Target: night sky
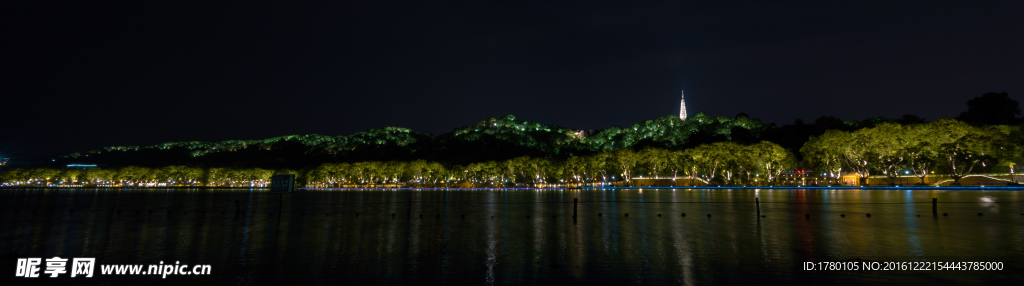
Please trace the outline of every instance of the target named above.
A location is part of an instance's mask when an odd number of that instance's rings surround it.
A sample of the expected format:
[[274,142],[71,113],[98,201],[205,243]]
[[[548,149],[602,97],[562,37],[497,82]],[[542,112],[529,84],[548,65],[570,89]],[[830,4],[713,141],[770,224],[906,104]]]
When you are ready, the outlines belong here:
[[808,122],[825,114],[847,119],[914,114],[927,118],[953,117],[966,109],[965,101],[989,91],[1004,92],[1021,102],[1024,90],[1024,1],[930,1],[845,5],[832,1],[780,4],[764,1],[723,5],[708,6],[672,2],[634,1],[629,5],[582,1],[574,3],[444,3],[392,4],[381,1],[305,4],[157,4],[133,0],[131,6],[84,4],[53,4],[48,1],[23,1],[29,4],[0,3],[1,56],[0,61],[0,155],[21,161],[116,145],[148,145],[172,141],[255,139],[294,134],[345,135],[372,128],[395,126],[438,134],[488,118],[514,114],[521,119],[580,129],[603,129],[614,125],[625,126],[662,116],[678,114],[679,91],[685,89],[689,112],[731,116],[744,112],[767,123],[788,124],[799,118]]

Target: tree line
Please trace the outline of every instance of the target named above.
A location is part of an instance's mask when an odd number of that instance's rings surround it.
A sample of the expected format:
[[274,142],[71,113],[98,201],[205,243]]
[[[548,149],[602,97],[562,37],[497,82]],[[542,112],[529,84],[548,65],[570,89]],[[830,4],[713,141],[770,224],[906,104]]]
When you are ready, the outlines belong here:
[[446,166],[437,162],[423,160],[405,161],[379,161],[328,163],[298,170],[272,170],[256,168],[205,168],[182,166],[151,168],[132,166],[108,169],[95,168],[81,169],[64,169],[44,168],[12,169],[0,173],[0,183],[7,185],[61,185],[76,184],[142,186],[162,185],[173,186],[200,186],[261,187],[266,185],[272,174],[297,173],[299,183],[312,187],[338,187],[347,185],[402,184],[429,186],[445,186],[461,182],[467,182],[482,186],[502,187],[550,184],[591,184],[630,181],[636,178],[687,178],[698,184],[718,182],[729,184],[742,184],[750,182],[755,173],[769,182],[794,165],[793,154],[776,144],[765,141],[747,146],[729,142],[718,142],[684,150],[671,150],[660,148],[645,148],[639,151],[624,149],[602,152],[586,156],[574,156],[561,160],[525,156],[501,161],[489,161],[462,165]]
[[957,120],[939,119],[929,123],[906,125],[884,123],[872,128],[861,129],[854,132],[828,131],[819,136],[811,136],[800,150],[809,165],[836,175],[850,173],[865,177],[872,174],[887,176],[893,184],[896,177],[905,174],[912,174],[918,177],[923,185],[926,177],[936,173],[948,175],[958,185],[960,179],[980,168],[987,172],[1014,172],[1014,168],[1022,158],[1021,151],[1022,134],[1019,126],[996,125],[981,127],[975,127]]
[[21,168],[11,169],[0,172],[0,183],[7,186],[83,185],[104,186],[155,186],[159,185],[174,186],[246,187],[266,187],[270,178],[275,173],[295,173],[290,170],[271,170],[256,168],[204,168],[184,166],[169,166],[158,168],[151,168],[132,166],[119,168],[89,168],[85,169],[69,168],[64,169],[46,168]]
[[[407,128],[389,127],[340,136],[308,135],[292,135],[259,140],[231,140],[215,142],[173,142],[147,146],[113,146],[81,153],[66,154],[34,165],[15,163],[24,166],[62,166],[68,164],[94,164],[111,167],[137,166],[155,168],[172,165],[277,169],[288,168],[299,169],[324,163],[379,161],[434,161],[449,167],[489,161],[503,161],[525,156],[547,158],[558,161],[577,156],[585,156],[622,149],[641,150],[647,148],[681,150],[718,142],[732,142],[747,146],[762,141],[773,142],[793,152],[797,161],[805,161],[800,150],[811,136],[820,136],[829,130],[853,132],[885,123],[908,125],[928,123],[924,118],[908,114],[898,118],[879,117],[848,121],[827,115],[806,123],[798,118],[793,124],[777,126],[773,123],[765,124],[742,113],[732,117],[712,116],[699,112],[682,120],[675,116],[666,116],[624,127],[615,126],[599,130],[575,130],[554,125],[521,120],[512,115],[484,120],[473,125],[456,128],[452,132],[436,135],[415,132]],[[967,110],[956,118],[974,127],[1001,126],[1017,126],[1021,123],[1019,104],[1004,93],[988,93],[967,102]]]
[[892,184],[898,176],[912,174],[920,178],[921,185],[929,175],[947,175],[958,185],[961,178],[976,172],[1012,172],[1021,158],[1022,133],[1018,126],[999,125],[978,127],[953,119],[939,119],[932,122],[905,124],[885,122],[853,131],[829,130],[818,136],[811,136],[799,150],[804,162],[801,167],[796,155],[778,144],[768,141],[746,144],[728,141],[703,144],[690,148],[669,148],[647,147],[637,150],[629,149],[607,150],[587,155],[569,156],[563,159],[523,156],[505,160],[498,160],[452,165],[429,160],[344,162],[326,163],[296,170],[249,168],[205,168],[182,166],[151,168],[132,166],[108,169],[65,169],[39,168],[6,170],[0,176],[0,182],[7,184],[65,184],[69,183],[143,185],[161,184],[187,186],[265,186],[272,174],[295,173],[302,184],[314,187],[336,187],[349,185],[396,184],[435,186],[466,182],[482,186],[500,187],[549,184],[602,184],[631,181],[637,178],[676,179],[690,180],[689,184],[748,185],[780,185],[779,179],[785,172],[800,168],[813,169],[831,182],[839,182],[844,175],[854,174],[863,179],[871,175],[886,176]]

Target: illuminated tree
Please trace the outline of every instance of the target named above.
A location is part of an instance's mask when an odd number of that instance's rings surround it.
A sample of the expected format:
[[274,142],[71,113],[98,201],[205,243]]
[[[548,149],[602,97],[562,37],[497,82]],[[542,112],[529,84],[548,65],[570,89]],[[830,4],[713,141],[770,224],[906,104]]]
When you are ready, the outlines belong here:
[[752,177],[756,174],[758,167],[755,165],[753,160],[754,152],[752,148],[748,146],[742,146],[736,145],[737,150],[733,155],[735,162],[733,167],[736,171],[738,175],[742,175],[745,177],[742,183],[745,184],[750,184],[752,181]]
[[587,177],[587,163],[585,158],[576,156],[572,156],[564,161],[562,165],[563,169],[563,173],[567,176],[566,179],[575,182],[582,182]]
[[907,154],[905,149],[908,144],[904,128],[901,125],[892,123],[883,123],[871,128],[861,129],[854,133],[854,136],[859,139],[865,149],[865,159],[870,167],[876,170],[890,179],[890,184],[894,186],[896,178],[905,162]]
[[906,151],[907,157],[907,165],[910,170],[915,176],[919,177],[921,185],[925,184],[925,178],[934,170],[936,165],[939,164],[940,147],[944,144],[949,144],[971,132],[972,127],[962,122],[956,120],[942,119],[938,119],[930,123],[914,125],[908,128],[908,139]]
[[405,162],[395,161],[390,161],[381,164],[380,168],[382,183],[395,183],[400,179],[404,172],[405,166]]
[[64,169],[59,172],[56,176],[56,180],[57,179],[64,183],[70,184],[71,183],[75,183],[80,175],[81,175],[82,171],[78,169]]
[[503,169],[507,169],[515,175],[510,176],[512,183],[515,183],[517,177],[522,178],[530,181],[531,177],[528,170],[527,170],[530,159],[529,155],[523,157],[519,157],[505,161],[503,164]]
[[427,168],[428,162],[424,160],[416,160],[407,163],[404,168],[406,168],[405,173],[410,177],[410,181],[418,183],[423,183],[424,179],[429,171]]
[[981,131],[992,136],[993,140],[989,151],[995,162],[995,167],[1006,168],[1006,172],[1014,173],[1014,167],[1019,162],[1024,160],[1024,155],[1022,143],[1024,143],[1024,137],[1022,137],[1021,129],[1024,125],[1013,126],[1001,125],[984,126]]
[[346,177],[349,166],[347,163],[324,163],[308,172],[307,179],[310,182],[316,184],[322,184],[326,186],[337,187],[346,182]]
[[722,142],[716,143],[704,144],[688,150],[692,157],[699,174],[704,178],[704,182],[709,184],[713,181],[729,159],[727,153],[732,146]]
[[858,176],[862,185],[870,174],[871,165],[869,161],[871,144],[870,138],[868,138],[862,133],[853,133],[846,144],[837,147],[837,150],[842,154],[845,159],[846,167],[852,172],[858,175]]
[[711,145],[715,147],[715,151],[718,155],[718,157],[721,162],[721,170],[723,182],[728,185],[734,184],[735,176],[743,172],[746,168],[746,164],[744,155],[749,155],[744,146],[731,142],[720,142],[711,144]]
[[152,171],[156,181],[163,181],[169,184],[194,184],[198,183],[199,179],[202,175],[202,169],[184,166],[167,166]]
[[765,178],[774,186],[777,178],[784,172],[795,164],[795,160],[792,154],[784,148],[774,143],[766,141],[762,141],[759,143],[748,146],[751,155],[752,163],[761,173],[765,174]]
[[274,171],[265,169],[258,168],[255,168],[247,170],[250,177],[248,178],[251,186],[255,186],[264,187],[269,183],[271,177],[274,173]]
[[585,158],[587,173],[592,175],[595,180],[598,176],[602,182],[607,182],[609,178],[609,169],[608,165],[610,153],[606,152],[603,152],[588,156]]
[[142,167],[128,166],[129,167],[120,168],[114,176],[113,180],[123,182],[131,184],[136,184],[146,180],[151,174],[151,169]]
[[533,158],[523,164],[525,170],[526,176],[536,184],[539,183],[545,183],[550,171],[551,165],[550,161],[542,158]]
[[849,150],[845,146],[851,141],[853,137],[849,132],[837,130],[829,130],[820,136],[812,136],[804,145],[800,151],[803,155],[806,162],[810,165],[819,170],[823,170],[828,173],[828,176],[837,181],[841,179],[843,170],[846,160],[846,154],[843,152]]
[[[680,173],[688,177],[691,175],[691,168],[694,164],[690,155],[690,154],[683,151],[668,151],[666,155],[668,159],[666,169],[673,174],[673,180],[678,179]],[[692,184],[692,177],[691,179],[691,186]]]
[[89,168],[84,171],[81,176],[88,182],[98,184],[102,184],[113,181],[113,178],[116,174],[116,172],[107,169],[93,168]]
[[223,168],[208,168],[206,174],[204,181],[206,182],[208,186],[219,186],[228,184],[227,170]]
[[435,184],[439,182],[443,182],[450,172],[442,165],[436,162],[432,162],[427,165],[426,169],[428,172],[426,178],[431,181],[432,184]]
[[954,185],[960,185],[960,180],[972,171],[977,164],[985,160],[991,159],[991,156],[987,154],[988,149],[992,147],[992,138],[988,135],[977,132],[972,132],[950,143],[941,144],[939,148],[940,157],[951,179],[954,179]]
[[479,180],[482,182],[488,183],[492,185],[503,183],[504,179],[504,174],[502,168],[500,168],[497,162],[493,161],[488,161],[486,162],[480,163]]
[[0,171],[0,183],[12,184],[19,185],[27,182],[28,178],[27,175],[28,171],[23,169],[17,168]]
[[640,156],[634,151],[627,149],[623,149],[612,152],[608,158],[610,166],[614,166],[615,170],[620,174],[624,181],[628,182],[631,181],[634,169],[640,161]]
[[653,148],[647,147],[636,154],[640,159],[640,164],[648,174],[649,177],[660,178],[661,173],[667,165],[670,158],[668,155],[668,151],[660,148]]

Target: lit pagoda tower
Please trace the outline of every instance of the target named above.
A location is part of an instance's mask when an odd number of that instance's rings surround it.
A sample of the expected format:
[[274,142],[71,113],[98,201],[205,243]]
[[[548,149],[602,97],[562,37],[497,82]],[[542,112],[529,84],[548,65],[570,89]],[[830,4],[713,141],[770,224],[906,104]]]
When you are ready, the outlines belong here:
[[680,119],[685,121],[687,116],[686,110],[685,103],[684,93],[682,91],[681,93],[680,110],[679,117]]

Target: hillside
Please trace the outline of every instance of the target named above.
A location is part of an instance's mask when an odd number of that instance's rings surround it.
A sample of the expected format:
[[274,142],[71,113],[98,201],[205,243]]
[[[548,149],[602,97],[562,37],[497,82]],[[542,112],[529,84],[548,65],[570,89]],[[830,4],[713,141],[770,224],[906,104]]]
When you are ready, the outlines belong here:
[[553,158],[562,158],[573,155],[585,155],[605,150],[651,147],[674,149],[684,149],[707,143],[730,141],[749,143],[765,140],[775,142],[792,151],[797,151],[810,136],[822,134],[827,129],[855,130],[862,127],[869,127],[881,122],[897,122],[893,119],[878,118],[861,121],[844,121],[826,116],[810,124],[798,123],[781,127],[764,124],[743,114],[730,118],[722,116],[713,117],[698,112],[684,121],[674,116],[666,116],[638,123],[628,127],[613,127],[601,130],[579,130],[553,125],[521,120],[512,115],[484,120],[474,125],[457,128],[448,133],[433,135],[397,127],[373,129],[349,135],[331,136],[313,134],[284,136],[258,140],[231,140],[215,142],[172,142],[146,146],[114,146],[62,156],[53,160],[54,165],[78,163],[111,167],[183,165],[209,167],[241,167],[296,168],[328,162],[384,161],[425,159],[450,164],[463,164],[494,160],[505,160],[522,156]]

